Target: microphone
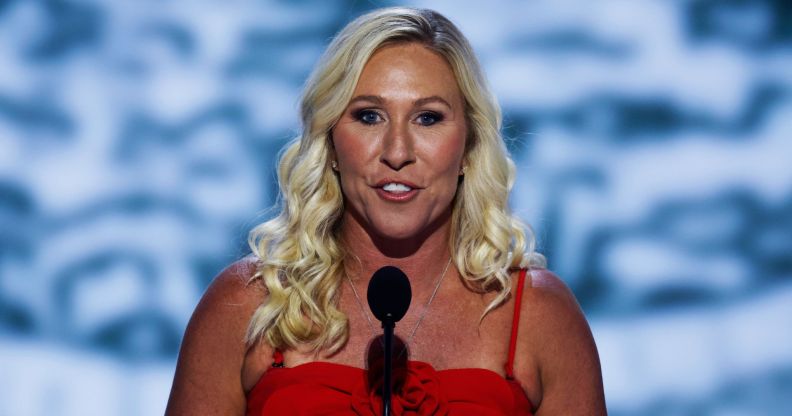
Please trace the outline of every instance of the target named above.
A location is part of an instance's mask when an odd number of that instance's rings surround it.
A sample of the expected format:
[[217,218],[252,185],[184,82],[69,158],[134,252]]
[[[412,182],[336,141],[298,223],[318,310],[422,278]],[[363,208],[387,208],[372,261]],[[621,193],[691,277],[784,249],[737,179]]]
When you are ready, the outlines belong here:
[[394,324],[403,318],[409,308],[411,300],[411,288],[410,283],[407,277],[399,268],[392,266],[384,266],[378,270],[373,274],[368,286],[367,298],[370,309],[376,318],[385,324],[388,323]]
[[384,333],[384,353],[383,390],[382,395],[384,416],[391,416],[392,356],[393,334],[395,323],[402,319],[409,308],[411,300],[411,287],[407,276],[399,269],[393,266],[384,266],[375,272],[369,283],[367,295],[368,304],[375,317],[382,322]]

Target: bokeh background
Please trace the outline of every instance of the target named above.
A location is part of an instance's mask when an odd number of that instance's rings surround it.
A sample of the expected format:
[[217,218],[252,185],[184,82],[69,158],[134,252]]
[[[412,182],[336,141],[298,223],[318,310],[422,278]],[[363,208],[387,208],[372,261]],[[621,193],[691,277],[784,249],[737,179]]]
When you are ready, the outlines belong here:
[[[520,170],[512,202],[515,211],[533,226],[551,267],[574,289],[590,321],[601,355],[610,415],[792,415],[792,3],[781,0],[576,0],[467,2],[450,1],[401,3],[438,9],[457,23],[475,47],[504,109],[507,142]],[[245,254],[247,230],[270,214],[276,191],[274,165],[279,149],[298,131],[297,102],[302,83],[332,35],[355,15],[393,3],[378,1],[154,1],[0,0],[0,415],[154,415],[164,411],[182,331],[202,291],[221,268]]]

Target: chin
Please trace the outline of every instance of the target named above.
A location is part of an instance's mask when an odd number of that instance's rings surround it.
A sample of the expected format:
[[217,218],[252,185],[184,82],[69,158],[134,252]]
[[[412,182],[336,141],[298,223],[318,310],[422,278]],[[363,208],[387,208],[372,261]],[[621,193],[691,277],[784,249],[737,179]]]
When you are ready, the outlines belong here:
[[436,216],[431,212],[405,209],[400,212],[372,212],[367,221],[369,230],[379,238],[387,240],[412,240],[416,239],[421,240],[427,238],[434,233],[440,230],[444,224],[450,223],[450,209]]
[[412,210],[405,209],[400,212],[371,212],[367,222],[370,228],[379,237],[388,239],[399,240],[414,238],[426,233],[430,229],[431,217],[425,212],[416,212]]
[[391,240],[406,240],[414,238],[421,234],[425,227],[411,226],[396,226],[392,224],[389,224],[379,227],[375,225],[374,228],[375,233],[381,238]]

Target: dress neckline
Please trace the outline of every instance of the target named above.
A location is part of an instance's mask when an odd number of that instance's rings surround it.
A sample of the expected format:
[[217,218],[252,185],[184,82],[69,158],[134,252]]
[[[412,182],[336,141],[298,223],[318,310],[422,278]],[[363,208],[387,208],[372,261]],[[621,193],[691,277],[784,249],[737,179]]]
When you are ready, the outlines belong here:
[[[352,371],[358,373],[363,373],[368,370],[350,365],[326,361],[311,361],[291,367],[270,367],[264,371],[257,381],[247,394],[249,395],[259,387],[268,374],[284,371],[304,369],[314,367],[323,367],[341,369],[344,371]],[[450,374],[456,372],[476,372],[487,377],[500,380],[508,385],[513,383],[519,386],[519,383],[514,379],[508,378],[490,369],[473,367],[451,368],[437,370],[428,362],[416,360],[409,360],[408,363],[425,365],[429,367],[437,374],[443,373]],[[520,390],[527,396],[520,386]]]
[[[298,369],[299,368],[314,365],[324,365],[349,369],[363,372],[367,371],[366,369],[350,365],[327,361],[310,361],[291,367],[269,367],[262,375],[259,379],[271,371],[290,370]],[[431,367],[436,372],[469,371],[479,371],[486,372],[505,380],[510,381],[507,377],[498,373],[493,370],[484,368],[470,367],[450,368],[437,370],[429,363],[425,361],[415,360],[409,360],[408,363],[422,364]]]

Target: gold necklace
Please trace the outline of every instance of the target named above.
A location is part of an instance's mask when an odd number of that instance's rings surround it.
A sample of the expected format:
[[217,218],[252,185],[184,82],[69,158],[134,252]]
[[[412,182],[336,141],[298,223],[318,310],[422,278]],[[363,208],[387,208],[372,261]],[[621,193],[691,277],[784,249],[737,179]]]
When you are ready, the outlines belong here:
[[[442,273],[438,278],[432,293],[429,298],[418,320],[412,330],[405,345],[405,349],[412,341],[422,321],[427,314],[430,306],[437,293],[451,263],[452,258],[450,257]],[[362,314],[364,315],[371,331],[374,336],[378,333],[369,315],[365,309],[353,283],[346,272],[345,274],[346,278],[352,290],[353,294]]]

